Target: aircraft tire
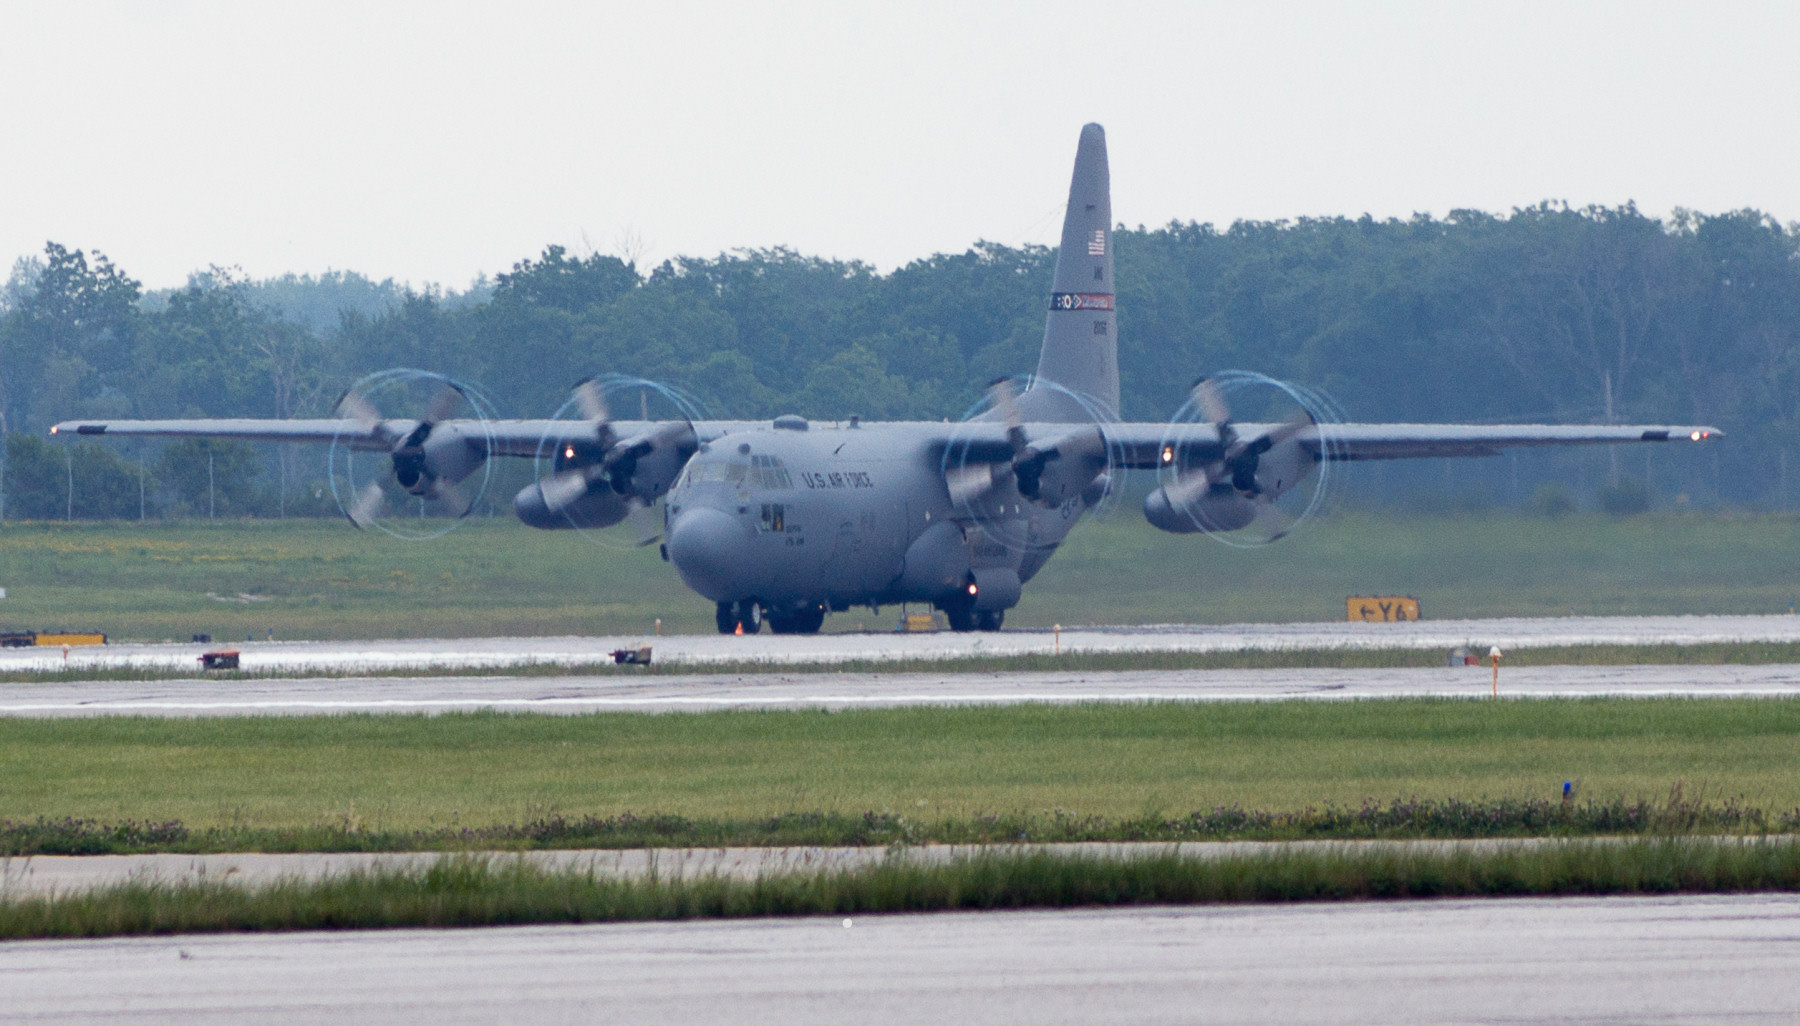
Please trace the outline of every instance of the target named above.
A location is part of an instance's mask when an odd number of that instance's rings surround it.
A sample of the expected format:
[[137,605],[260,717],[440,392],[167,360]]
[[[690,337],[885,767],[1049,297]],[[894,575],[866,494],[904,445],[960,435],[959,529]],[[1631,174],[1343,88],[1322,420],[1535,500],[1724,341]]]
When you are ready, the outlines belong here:
[[945,614],[948,625],[954,632],[966,632],[976,629],[976,617],[972,598],[959,593],[938,604]]
[[975,615],[975,628],[984,632],[992,632],[1001,630],[1004,619],[1004,611],[1000,610],[979,611]]
[[786,615],[772,613],[766,618],[771,632],[777,634],[816,634],[822,626],[825,610],[815,606],[798,610]]
[[719,634],[729,635],[734,633],[738,622],[735,610],[734,604],[729,602],[719,602],[716,606],[716,625]]
[[757,634],[760,630],[762,625],[762,618],[759,605],[753,600],[746,599],[736,604],[736,622],[742,626],[742,630],[745,635]]

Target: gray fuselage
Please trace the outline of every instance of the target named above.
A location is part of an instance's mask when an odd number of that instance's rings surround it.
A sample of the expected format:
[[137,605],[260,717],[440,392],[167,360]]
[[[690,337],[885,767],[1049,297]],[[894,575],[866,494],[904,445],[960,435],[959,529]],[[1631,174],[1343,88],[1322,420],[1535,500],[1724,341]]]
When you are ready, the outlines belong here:
[[815,424],[804,430],[770,428],[724,434],[708,442],[690,459],[667,497],[667,556],[689,587],[716,602],[755,601],[772,610],[818,604],[837,611],[852,605],[940,601],[982,581],[981,607],[1003,609],[1017,602],[1017,585],[1035,573],[1086,509],[1079,498],[1052,510],[1018,500],[1001,503],[978,524],[956,510],[944,481],[942,424],[888,423],[864,426]]

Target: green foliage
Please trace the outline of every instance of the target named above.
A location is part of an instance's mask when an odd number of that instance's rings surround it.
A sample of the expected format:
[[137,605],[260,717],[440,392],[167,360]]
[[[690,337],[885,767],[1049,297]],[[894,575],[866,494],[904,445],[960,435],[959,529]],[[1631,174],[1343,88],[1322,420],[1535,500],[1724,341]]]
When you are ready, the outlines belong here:
[[1652,894],[1800,890],[1800,842],[1666,839],[1474,849],[1383,846],[1349,849],[1286,848],[1208,858],[1169,852],[1120,856],[1009,848],[960,854],[940,863],[898,851],[874,865],[777,871],[750,879],[676,874],[619,877],[588,870],[549,869],[527,860],[488,856],[445,856],[422,866],[384,867],[313,880],[290,879],[254,887],[210,879],[171,884],[136,880],[90,891],[0,901],[0,937],[11,939],[239,931],[473,926],[1037,908],[1541,895]]
[[[1055,251],[982,242],[959,254],[936,254],[882,275],[866,265],[772,249],[673,259],[647,272],[612,256],[573,257],[554,245],[464,296],[409,291],[346,274],[245,283],[216,268],[151,304],[139,303],[139,287],[101,255],[48,244],[44,258],[14,275],[0,318],[0,429],[35,431],[68,416],[315,416],[360,375],[391,366],[424,367],[480,384],[508,415],[541,416],[561,405],[575,380],[605,370],[667,381],[694,391],[717,417],[762,418],[785,412],[933,420],[962,413],[990,379],[1034,367]],[[1758,211],[1652,219],[1632,206],[1576,208],[1546,203],[1497,216],[1474,211],[1390,220],[1333,218],[1123,229],[1116,236],[1124,416],[1139,420],[1170,416],[1197,374],[1233,366],[1323,388],[1352,419],[1441,421],[1698,422],[1724,426],[1732,436],[1719,446],[1659,449],[1640,477],[1657,491],[1701,505],[1791,503],[1785,456],[1800,420],[1789,399],[1800,387],[1800,237]],[[1358,468],[1380,478],[1380,506],[1420,491],[1491,505],[1497,497],[1522,506],[1538,485],[1557,482],[1586,495],[1619,470],[1597,474],[1587,453],[1533,453],[1511,469],[1509,491],[1435,479],[1430,468]]]
[[3,485],[9,518],[32,520],[64,519],[68,508],[68,478],[64,452],[49,442],[35,436],[15,433],[4,436],[5,457]]
[[1651,497],[1648,487],[1641,481],[1631,478],[1624,478],[1603,487],[1600,492],[1599,503],[1601,510],[1610,516],[1619,517],[1645,513],[1651,508]]
[[1575,511],[1575,503],[1566,486],[1559,483],[1547,483],[1538,487],[1533,493],[1531,505],[1533,511],[1541,516],[1554,519],[1567,515]]
[[5,489],[8,517],[15,519],[58,520],[69,518],[84,520],[138,519],[144,494],[139,467],[125,462],[113,447],[94,441],[74,442],[70,451],[32,435],[12,434],[5,436]]
[[261,472],[255,451],[248,443],[233,440],[194,438],[172,442],[165,447],[153,468],[157,479],[174,494],[174,513],[193,517],[240,516],[256,512],[261,506],[252,481]]
[[375,828],[354,818],[296,828],[260,828],[239,823],[193,829],[178,821],[154,822],[40,818],[26,822],[0,820],[0,857],[150,853],[500,851],[591,849],[791,847],[881,847],[924,844],[969,845],[1028,843],[1169,842],[1472,839],[1650,835],[1758,835],[1800,828],[1800,808],[1776,816],[1736,801],[1708,802],[1685,799],[1677,786],[1665,800],[1611,798],[1606,800],[1497,799],[1399,799],[1276,811],[1223,806],[1172,817],[1154,813],[1114,816],[1053,812],[992,814],[924,820],[893,813],[792,812],[757,818],[717,819],[664,814],[546,815],[520,823],[412,829]]

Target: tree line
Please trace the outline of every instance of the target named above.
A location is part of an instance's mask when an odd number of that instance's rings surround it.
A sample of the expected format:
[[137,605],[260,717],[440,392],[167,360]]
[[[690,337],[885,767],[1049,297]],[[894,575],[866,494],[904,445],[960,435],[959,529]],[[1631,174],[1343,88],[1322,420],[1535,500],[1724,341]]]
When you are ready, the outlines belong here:
[[[679,384],[713,417],[956,418],[979,398],[986,381],[1034,368],[1055,250],[984,242],[881,273],[865,263],[824,259],[781,248],[672,259],[646,271],[621,257],[551,248],[462,293],[407,288],[343,273],[251,281],[217,267],[168,292],[150,294],[102,254],[48,243],[41,257],[20,261],[0,297],[0,430],[6,434],[5,516],[308,515],[336,509],[319,490],[320,454],[213,442],[161,446],[50,441],[46,426],[73,417],[274,417],[326,415],[342,390],[367,373],[403,365],[478,383],[505,416],[548,416],[580,377],[609,371]],[[1169,417],[1199,374],[1236,367],[1296,381],[1330,395],[1351,420],[1714,424],[1731,436],[1722,445],[1640,452],[1533,455],[1522,461],[1379,468],[1360,485],[1368,501],[1522,502],[1550,482],[1588,503],[1608,488],[1631,487],[1660,504],[1786,507],[1800,380],[1794,334],[1800,322],[1800,230],[1754,210],[1651,218],[1632,206],[1575,208],[1547,203],[1501,215],[1470,211],[1405,219],[1333,218],[1121,228],[1115,236],[1123,416],[1143,420]]]

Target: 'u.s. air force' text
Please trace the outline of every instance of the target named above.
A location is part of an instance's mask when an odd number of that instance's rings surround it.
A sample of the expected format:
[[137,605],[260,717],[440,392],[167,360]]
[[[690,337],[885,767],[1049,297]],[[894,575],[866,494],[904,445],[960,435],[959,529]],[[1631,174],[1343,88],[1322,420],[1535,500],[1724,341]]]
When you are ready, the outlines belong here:
[[873,484],[870,475],[865,472],[840,472],[820,473],[802,472],[800,476],[804,484],[811,489],[873,488]]

